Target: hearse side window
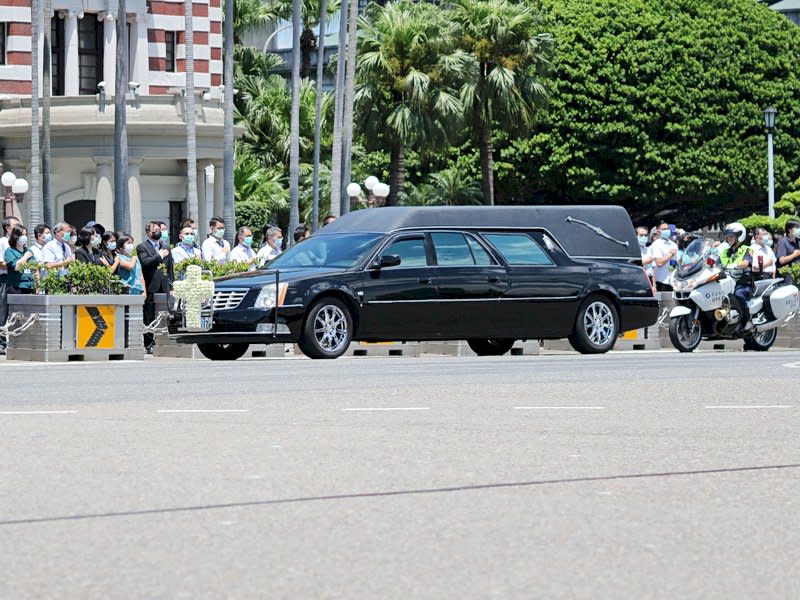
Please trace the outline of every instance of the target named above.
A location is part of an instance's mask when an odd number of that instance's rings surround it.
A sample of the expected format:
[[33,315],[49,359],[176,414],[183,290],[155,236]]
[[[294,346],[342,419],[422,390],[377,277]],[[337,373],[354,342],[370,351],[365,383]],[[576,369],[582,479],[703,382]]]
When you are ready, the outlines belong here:
[[460,233],[449,233],[442,232],[431,234],[438,266],[461,266],[492,265],[492,260],[486,250],[482,248],[478,242],[470,237]]
[[406,238],[395,241],[383,251],[383,255],[396,255],[400,257],[401,261],[400,267],[422,267],[427,266],[427,259],[424,238],[421,237],[417,238]]
[[483,237],[487,239],[503,256],[510,265],[532,265],[536,266],[547,265],[552,265],[553,262],[547,254],[530,236],[525,234],[500,233],[482,233]]

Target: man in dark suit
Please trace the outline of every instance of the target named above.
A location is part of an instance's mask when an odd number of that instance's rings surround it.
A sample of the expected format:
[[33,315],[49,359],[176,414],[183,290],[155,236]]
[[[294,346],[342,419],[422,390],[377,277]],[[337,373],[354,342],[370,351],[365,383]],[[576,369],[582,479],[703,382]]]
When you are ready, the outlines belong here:
[[[152,323],[155,318],[155,309],[154,294],[159,293],[169,293],[171,282],[174,278],[173,263],[169,247],[161,240],[162,233],[160,223],[152,221],[147,224],[146,233],[147,239],[137,246],[137,254],[140,261],[146,288],[146,297],[143,309],[143,319],[146,326]],[[144,336],[145,349],[148,354],[153,353],[154,341],[154,335],[147,332]],[[166,268],[166,274],[159,268],[163,264]]]

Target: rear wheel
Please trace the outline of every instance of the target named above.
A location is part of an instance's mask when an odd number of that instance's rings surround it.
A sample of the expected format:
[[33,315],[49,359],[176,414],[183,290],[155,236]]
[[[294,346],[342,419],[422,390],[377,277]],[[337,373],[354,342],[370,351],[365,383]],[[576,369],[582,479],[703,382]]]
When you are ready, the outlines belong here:
[[249,344],[241,343],[222,344],[218,343],[210,343],[206,344],[198,344],[198,348],[205,357],[211,360],[235,360],[243,356],[249,348]]
[[670,318],[669,329],[669,335],[672,345],[681,352],[693,352],[699,345],[702,338],[702,326],[699,320],[694,318],[694,313]]
[[586,299],[579,309],[573,332],[568,337],[569,342],[575,350],[584,354],[591,354],[604,353],[612,349],[619,333],[619,317],[616,309],[610,300],[602,296],[594,295]]
[[775,342],[777,337],[777,328],[775,328],[770,330],[759,333],[753,335],[749,335],[744,338],[744,350],[757,351],[768,351]]
[[346,352],[349,347],[353,334],[353,321],[349,310],[343,302],[333,297],[328,297],[316,302],[309,311],[303,328],[303,332],[298,344],[303,353],[307,356],[314,359],[332,359],[337,358]]
[[502,338],[486,339],[467,339],[468,346],[479,356],[498,356],[506,354],[512,347],[515,341],[514,339],[506,339]]

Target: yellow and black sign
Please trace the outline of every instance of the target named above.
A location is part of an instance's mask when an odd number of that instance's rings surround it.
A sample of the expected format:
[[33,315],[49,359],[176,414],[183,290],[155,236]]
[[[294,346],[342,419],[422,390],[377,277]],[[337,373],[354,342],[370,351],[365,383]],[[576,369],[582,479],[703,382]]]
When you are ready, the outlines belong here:
[[103,306],[79,306],[77,312],[77,336],[76,345],[78,349],[94,348],[109,349],[114,347],[115,333],[115,307],[111,305]]

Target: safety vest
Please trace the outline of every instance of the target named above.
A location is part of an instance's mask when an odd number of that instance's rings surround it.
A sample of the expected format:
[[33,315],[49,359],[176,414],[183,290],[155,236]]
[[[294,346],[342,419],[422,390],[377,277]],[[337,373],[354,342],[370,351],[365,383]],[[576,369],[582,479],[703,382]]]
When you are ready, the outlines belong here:
[[723,266],[727,267],[732,264],[735,265],[744,261],[749,252],[749,247],[741,244],[733,255],[731,255],[731,247],[724,249],[720,255],[720,260]]

